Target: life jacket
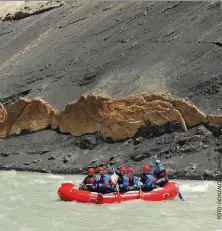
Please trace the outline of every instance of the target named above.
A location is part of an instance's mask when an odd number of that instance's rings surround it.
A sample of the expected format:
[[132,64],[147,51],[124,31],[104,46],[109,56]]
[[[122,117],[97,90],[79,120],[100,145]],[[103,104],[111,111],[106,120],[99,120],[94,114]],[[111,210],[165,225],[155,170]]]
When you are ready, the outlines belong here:
[[123,175],[120,175],[117,180],[117,184],[122,184],[123,182]]
[[156,175],[156,178],[159,179],[165,177],[166,177],[167,174],[165,169],[161,170],[163,171],[159,171]]
[[110,176],[109,183],[109,184],[113,184],[112,178]]
[[141,176],[141,182],[144,184],[146,180],[146,173],[142,173]]
[[152,174],[148,173],[150,174],[147,174],[152,176],[152,184],[156,183],[155,182],[155,179]]
[[117,180],[118,186],[119,184],[119,189],[126,189],[129,185],[129,179],[127,175],[125,173],[124,175],[120,175]]
[[145,175],[146,179],[148,178],[151,179],[152,178],[151,186],[150,184],[148,187],[147,182],[143,183],[147,186],[144,187],[153,188],[155,183],[155,179],[151,173],[146,173],[146,177]]
[[[100,183],[106,185],[107,184],[108,185],[112,185],[113,183],[112,179],[108,174],[104,174],[102,175],[101,176],[99,182]],[[109,181],[108,180],[108,184],[104,181],[105,179],[106,178],[108,177]]]
[[129,186],[134,186],[134,175],[132,174],[130,175],[129,176]]
[[95,176],[90,176],[92,177],[87,176],[85,179],[84,183],[87,184],[94,184],[95,182]]

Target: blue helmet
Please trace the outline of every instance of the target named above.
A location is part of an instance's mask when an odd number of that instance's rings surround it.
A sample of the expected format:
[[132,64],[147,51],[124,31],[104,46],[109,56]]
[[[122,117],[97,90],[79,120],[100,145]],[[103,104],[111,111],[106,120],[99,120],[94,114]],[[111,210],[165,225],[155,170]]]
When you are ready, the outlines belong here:
[[156,164],[161,164],[161,161],[160,160],[156,160],[155,163]]

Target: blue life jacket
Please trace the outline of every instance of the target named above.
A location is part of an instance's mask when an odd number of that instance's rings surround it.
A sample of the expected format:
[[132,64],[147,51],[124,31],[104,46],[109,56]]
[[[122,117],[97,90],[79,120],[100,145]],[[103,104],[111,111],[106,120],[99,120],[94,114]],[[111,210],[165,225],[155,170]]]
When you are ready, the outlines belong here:
[[166,177],[166,171],[164,167],[160,164],[158,165],[157,165],[153,172],[153,174],[156,179],[160,179],[161,178]]
[[125,175],[120,175],[118,178],[117,182],[118,184],[120,189],[126,189],[128,186],[129,185],[129,181],[128,176],[124,174]]
[[130,175],[129,176],[129,186],[130,186],[136,189],[139,187],[139,178],[136,176],[132,174]]
[[144,178],[145,178],[143,185],[141,186],[143,190],[144,189],[152,189],[156,186],[154,184],[155,180],[152,174],[151,173],[147,173]]
[[107,174],[105,173],[103,173],[100,178],[98,184],[102,184],[102,186],[100,187],[107,188],[113,188],[114,187],[113,184],[111,177]]

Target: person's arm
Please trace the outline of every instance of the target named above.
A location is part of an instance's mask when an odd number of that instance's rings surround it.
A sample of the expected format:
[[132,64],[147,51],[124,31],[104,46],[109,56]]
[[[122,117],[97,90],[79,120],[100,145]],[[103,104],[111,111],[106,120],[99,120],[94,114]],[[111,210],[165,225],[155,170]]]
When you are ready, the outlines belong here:
[[123,179],[123,187],[127,188],[129,185],[129,178],[126,176],[124,176]]
[[151,176],[147,175],[146,177],[146,181],[145,184],[147,188],[148,186],[148,188],[152,186],[152,181]]
[[96,187],[97,187],[99,183],[99,179],[96,177],[94,178],[94,182],[93,186]]
[[160,172],[158,171],[160,170],[156,168],[156,170],[155,168],[152,174],[155,178],[158,174]]
[[103,182],[101,183],[100,181],[101,185],[102,186],[109,186],[110,184],[111,177],[107,174],[103,176]]
[[80,185],[85,185],[86,183],[85,184],[86,180],[86,176]]
[[114,170],[115,174],[119,176],[120,175],[120,171],[116,168]]
[[136,188],[140,187],[139,186],[139,178],[136,176],[134,176],[133,179],[133,183],[134,183],[133,187]]
[[119,187],[122,188],[127,188],[129,184],[129,180],[127,176],[123,176],[122,179],[123,180],[122,184],[119,184]]

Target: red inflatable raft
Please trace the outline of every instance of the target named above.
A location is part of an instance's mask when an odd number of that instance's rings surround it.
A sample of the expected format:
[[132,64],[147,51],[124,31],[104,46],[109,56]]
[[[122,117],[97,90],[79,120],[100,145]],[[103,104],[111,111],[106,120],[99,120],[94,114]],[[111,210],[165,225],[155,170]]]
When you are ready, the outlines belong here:
[[178,195],[179,191],[179,187],[177,183],[173,182],[168,182],[164,187],[155,189],[154,190],[150,192],[136,191],[131,191],[124,193],[115,192],[115,193],[104,194],[76,189],[74,184],[70,183],[63,183],[59,189],[58,190],[58,195],[61,200],[68,201],[75,201],[85,203],[105,204],[120,203],[126,201],[138,199],[141,199],[145,201],[159,201],[171,199],[175,198]]

